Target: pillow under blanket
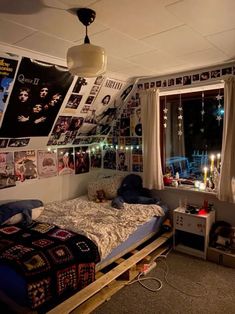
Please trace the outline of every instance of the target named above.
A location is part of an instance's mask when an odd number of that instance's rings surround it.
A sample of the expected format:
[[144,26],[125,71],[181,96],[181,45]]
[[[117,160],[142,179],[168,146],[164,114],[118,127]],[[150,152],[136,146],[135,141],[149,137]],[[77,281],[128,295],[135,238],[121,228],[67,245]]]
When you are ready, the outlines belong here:
[[25,225],[29,225],[32,221],[32,210],[35,208],[41,207],[43,206],[43,202],[39,200],[35,199],[30,199],[26,200],[21,200],[10,202],[0,205],[0,224],[2,224],[8,220],[10,218],[15,215],[19,213],[21,213],[23,217],[23,221],[21,222]]

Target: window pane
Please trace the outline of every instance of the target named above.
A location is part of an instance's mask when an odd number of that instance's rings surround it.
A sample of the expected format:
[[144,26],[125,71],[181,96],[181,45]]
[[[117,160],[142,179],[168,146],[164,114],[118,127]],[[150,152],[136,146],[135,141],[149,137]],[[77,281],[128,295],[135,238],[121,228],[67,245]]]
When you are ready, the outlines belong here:
[[221,153],[223,122],[223,89],[207,91],[165,96],[161,97],[162,126],[163,148],[164,162],[163,173],[169,173],[174,177],[177,171],[182,178],[192,178],[203,179],[203,169],[206,165],[209,168],[211,164],[210,156],[214,153],[215,157],[214,165],[219,167],[220,157],[217,161],[217,154]]

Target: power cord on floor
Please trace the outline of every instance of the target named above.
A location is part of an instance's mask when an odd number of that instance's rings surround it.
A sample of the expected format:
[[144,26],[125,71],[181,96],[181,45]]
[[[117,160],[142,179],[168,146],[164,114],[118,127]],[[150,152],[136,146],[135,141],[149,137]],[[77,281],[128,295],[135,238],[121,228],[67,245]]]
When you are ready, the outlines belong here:
[[[192,294],[185,291],[177,287],[171,283],[169,281],[167,277],[169,272],[169,267],[167,263],[162,259],[166,259],[169,253],[170,253],[172,249],[171,249],[164,255],[157,256],[156,259],[151,262],[153,262],[158,259],[163,262],[165,266],[165,271],[163,268],[164,275],[164,279],[167,284],[171,287],[180,292],[188,296],[195,297],[206,297],[204,296],[208,293],[207,292],[206,288],[202,284],[195,282],[192,281],[192,283],[201,287],[202,294]],[[161,290],[163,286],[163,281],[156,277],[141,277],[145,275],[145,272],[140,272],[136,280],[131,281],[128,285],[130,285],[137,282],[141,285],[148,290],[153,292],[157,292]],[[159,286],[156,288],[155,289],[151,288],[143,283],[143,281],[147,281],[148,280],[152,280],[158,283]]]

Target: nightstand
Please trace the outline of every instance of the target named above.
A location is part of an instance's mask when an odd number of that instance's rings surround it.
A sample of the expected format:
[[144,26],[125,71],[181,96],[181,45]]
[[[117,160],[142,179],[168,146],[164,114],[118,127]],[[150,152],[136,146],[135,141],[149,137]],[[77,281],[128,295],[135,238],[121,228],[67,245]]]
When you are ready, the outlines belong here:
[[186,213],[184,208],[178,207],[173,212],[173,248],[178,251],[196,256],[201,258],[206,259],[207,255],[207,251],[209,240],[209,233],[212,225],[215,221],[215,212],[214,210],[204,215]]

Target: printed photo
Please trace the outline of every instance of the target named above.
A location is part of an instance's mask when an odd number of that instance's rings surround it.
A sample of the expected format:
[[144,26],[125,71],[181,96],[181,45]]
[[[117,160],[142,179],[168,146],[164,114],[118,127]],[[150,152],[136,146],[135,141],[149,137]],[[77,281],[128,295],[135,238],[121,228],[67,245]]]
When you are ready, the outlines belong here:
[[58,148],[57,151],[57,159],[58,165],[57,163],[58,170],[58,174],[61,175],[67,175],[74,174],[74,167],[75,169],[74,161],[74,157],[73,148]]
[[101,168],[102,166],[102,151],[100,147],[97,148],[96,145],[95,147],[91,147],[90,154],[91,164],[91,168]]
[[89,156],[88,147],[76,147],[75,150],[75,174],[79,174],[89,172]]
[[118,150],[117,153],[117,170],[122,171],[130,171],[130,153],[126,151],[122,150]]
[[206,72],[204,72],[200,74],[200,81],[208,80],[210,77],[210,72],[208,71]]
[[14,164],[13,153],[11,152],[1,152],[0,155],[0,189],[2,189],[14,186],[16,185],[15,181],[16,181],[15,175]]
[[28,145],[30,140],[29,138],[24,138],[20,139],[10,139],[8,145],[8,147],[24,147]]
[[8,141],[8,139],[0,139],[0,148],[4,148],[7,147]]
[[36,156],[36,152],[33,150],[29,150],[27,151],[20,151],[14,152],[14,156],[15,170],[16,180],[22,182],[26,180],[32,179],[36,179],[37,177],[37,173]]
[[77,109],[82,99],[83,95],[81,95],[71,94],[70,98],[69,98],[68,102],[65,107],[65,108],[72,109]]
[[39,178],[45,178],[55,176],[57,175],[57,156],[56,152],[54,152],[46,150],[38,150],[37,153],[37,162],[38,174]]
[[76,94],[80,93],[81,90],[83,86],[86,86],[88,84],[86,79],[81,77],[78,77],[77,81],[73,89],[73,93],[78,93]]

